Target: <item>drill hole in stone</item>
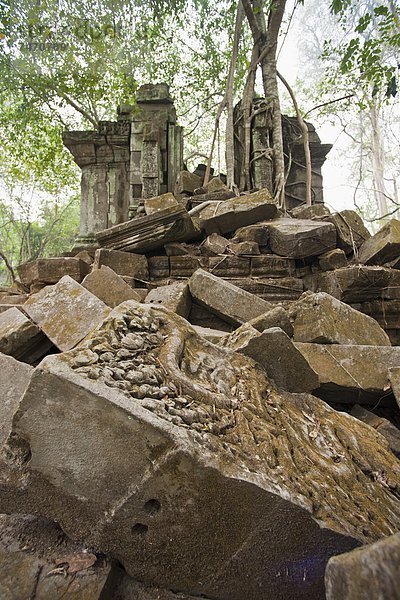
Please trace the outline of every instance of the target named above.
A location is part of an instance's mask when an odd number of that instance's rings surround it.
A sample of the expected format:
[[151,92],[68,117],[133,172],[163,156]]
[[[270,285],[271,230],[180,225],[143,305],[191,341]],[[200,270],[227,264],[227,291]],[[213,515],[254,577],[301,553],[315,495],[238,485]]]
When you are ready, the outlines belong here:
[[136,523],[132,528],[131,530],[133,534],[138,535],[144,535],[146,534],[148,530],[148,526],[144,524],[140,523]]
[[160,511],[161,507],[161,503],[156,499],[149,499],[144,505],[144,509],[149,515],[153,515]]

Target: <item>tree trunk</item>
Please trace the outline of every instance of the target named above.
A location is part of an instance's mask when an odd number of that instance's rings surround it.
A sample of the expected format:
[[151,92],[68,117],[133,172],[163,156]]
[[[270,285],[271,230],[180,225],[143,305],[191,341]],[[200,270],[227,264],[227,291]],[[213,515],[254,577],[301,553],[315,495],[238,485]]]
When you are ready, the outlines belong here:
[[388,214],[387,197],[384,180],[384,175],[385,163],[383,143],[379,121],[379,109],[375,102],[370,106],[369,117],[371,122],[372,130],[371,142],[372,154],[373,182],[374,193],[376,198],[380,217]]

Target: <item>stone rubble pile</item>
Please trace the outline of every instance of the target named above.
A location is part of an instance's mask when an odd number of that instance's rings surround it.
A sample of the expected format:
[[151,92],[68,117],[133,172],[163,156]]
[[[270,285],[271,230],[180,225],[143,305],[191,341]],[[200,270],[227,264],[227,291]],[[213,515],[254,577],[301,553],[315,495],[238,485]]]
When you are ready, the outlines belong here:
[[[322,203],[281,214],[266,189],[235,197],[218,177],[200,189],[201,177],[182,171],[174,192],[144,200],[145,215],[96,233],[99,245],[70,256],[32,261],[18,267],[20,281],[0,294],[0,361],[1,365],[0,476],[0,596],[15,598],[84,598],[188,600],[198,598],[225,600],[395,598],[399,587],[400,471],[400,222],[393,220],[372,237],[354,211],[331,214]],[[385,575],[370,588],[378,560]]]

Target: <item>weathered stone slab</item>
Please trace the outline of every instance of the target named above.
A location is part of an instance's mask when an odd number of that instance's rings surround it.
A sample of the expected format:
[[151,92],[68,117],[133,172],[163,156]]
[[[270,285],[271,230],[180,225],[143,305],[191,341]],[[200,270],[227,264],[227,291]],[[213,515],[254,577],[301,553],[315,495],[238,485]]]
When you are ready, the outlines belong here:
[[400,221],[394,219],[387,223],[373,236],[368,238],[362,245],[359,250],[358,258],[361,263],[369,265],[382,265],[400,258]]
[[270,278],[262,277],[250,277],[252,278],[230,279],[231,283],[250,293],[270,302],[278,302],[298,299],[304,291],[304,287],[302,279],[294,277],[274,277]]
[[400,272],[395,270],[382,267],[355,266],[351,266],[320,274],[315,281],[315,291],[321,291],[326,292],[344,302],[348,303],[362,302],[379,298],[387,298],[391,295],[397,297],[400,291]]
[[34,283],[53,284],[58,282],[64,275],[68,275],[73,279],[80,283],[89,272],[90,268],[86,262],[75,257],[67,257],[65,258],[53,258],[39,259],[19,265],[17,269],[21,282],[25,285],[29,286]]
[[358,405],[355,405],[351,411],[351,415],[362,421],[372,427],[386,438],[393,453],[400,458],[400,430],[388,420],[373,413]]
[[395,600],[399,597],[400,581],[400,532],[371,544],[354,550],[348,553],[332,557],[328,563],[325,576],[326,596],[327,600]]
[[83,281],[81,285],[93,294],[108,306],[112,308],[127,300],[135,300],[140,302],[140,297],[132,287],[128,285],[125,281],[110,268],[103,265],[100,269],[94,269]]
[[[35,511],[57,521],[68,535],[118,559],[131,576],[149,584],[192,595],[229,600],[272,598],[291,600],[323,598],[323,577],[328,558],[390,533],[400,526],[400,503],[395,491],[400,474],[400,466],[381,435],[348,415],[334,411],[314,396],[279,393],[253,361],[202,340],[184,320],[168,311],[130,302],[115,309],[109,319],[78,349],[46,359],[35,372],[14,423],[14,445],[29,439],[29,458],[0,489],[0,510]],[[10,464],[16,458],[10,445]],[[312,564],[312,576],[304,565]],[[383,471],[385,480],[375,475]]]
[[216,233],[213,233],[205,239],[201,245],[200,249],[203,254],[207,256],[216,256],[222,254],[224,254],[229,244],[229,240],[221,236]]
[[95,251],[94,268],[99,268],[106,265],[119,275],[132,277],[141,280],[148,280],[149,276],[147,260],[145,256],[128,252],[123,252],[115,250],[110,250],[102,248]]
[[256,242],[260,246],[267,246],[269,240],[268,227],[266,223],[260,223],[240,228],[235,231],[234,237],[231,241],[238,242],[243,242],[247,241],[252,242]]
[[251,275],[255,277],[263,277],[267,278],[282,277],[290,277],[295,275],[295,261],[271,254],[272,255],[263,255],[251,258]]
[[390,341],[386,333],[375,320],[352,308],[326,293],[322,292],[314,294],[307,292],[290,308],[290,314],[293,321],[294,335],[294,340],[298,342],[307,342],[321,344],[365,345],[382,346],[391,346]]
[[100,323],[101,323],[111,310],[102,301],[68,276],[64,276],[56,285],[47,288],[36,294],[32,295],[24,305],[24,309],[34,323],[38,325],[47,336],[62,352],[74,347]]
[[319,266],[322,271],[329,271],[348,266],[347,265],[347,260],[346,255],[343,250],[337,248],[326,253],[318,257]]
[[324,217],[323,220],[331,223],[336,227],[337,233],[337,246],[347,254],[351,253],[358,249],[371,235],[365,226],[360,216],[354,210],[343,210],[343,211]]
[[280,327],[289,337],[293,337],[293,327],[290,321],[288,312],[281,306],[276,306],[269,311],[253,319],[248,322],[251,326],[261,333],[266,329],[269,329],[273,327]]
[[180,171],[177,178],[174,189],[174,194],[180,194],[184,193],[193,194],[196,189],[202,185],[202,180],[199,176],[194,174],[187,171]]
[[247,277],[250,273],[250,257],[227,255],[212,257],[209,258],[209,271],[215,275],[221,277],[229,277],[233,278],[238,277]]
[[387,395],[389,379],[389,369],[400,364],[400,347],[377,346],[343,345],[334,344],[328,345],[304,343],[295,342],[296,346],[313,369],[319,375],[320,387],[314,393],[326,401],[341,403],[375,404],[379,397],[384,404],[383,398]]
[[211,328],[214,330],[224,331],[225,333],[233,331],[237,325],[231,324],[233,323],[228,323],[224,320],[208,310],[203,306],[201,306],[192,300],[192,307],[189,315],[188,320],[192,325],[199,326],[205,328]]
[[1,448],[11,432],[12,419],[18,407],[33,372],[33,368],[26,364],[18,361],[10,356],[0,353],[0,396],[1,400],[0,405],[0,448]]
[[300,205],[292,209],[290,213],[294,218],[307,220],[312,219],[320,219],[323,217],[331,214],[329,209],[323,203],[319,203],[311,206]]
[[260,333],[248,323],[246,323],[220,341],[222,346],[251,358],[260,364],[274,381],[279,388],[298,393],[310,391],[318,387],[319,383],[318,377],[284,331],[278,327],[267,329]]
[[100,245],[105,248],[130,252],[143,253],[162,248],[167,242],[179,242],[199,238],[199,232],[195,227],[193,222],[188,212],[182,207],[178,208],[166,209],[147,216],[134,219],[108,229],[98,232],[96,236]]
[[269,223],[269,243],[270,247],[275,254],[289,258],[298,259],[306,257],[317,256],[335,248],[336,244],[336,230],[333,224],[318,221],[282,218]]
[[178,202],[172,193],[169,192],[153,198],[149,198],[145,199],[144,204],[145,211],[146,215],[150,215],[165,209],[170,208],[175,208],[180,206]]
[[241,242],[233,242],[229,243],[228,250],[231,254],[242,256],[255,256],[260,255],[260,250],[258,245],[256,242],[246,241]]
[[264,220],[274,218],[277,212],[277,207],[269,191],[265,189],[255,193],[234,198],[212,205],[207,206],[199,212],[199,220],[200,226],[208,235],[215,233],[223,234],[234,231],[239,228]]
[[166,308],[187,319],[191,309],[191,298],[188,283],[186,282],[176,282],[172,284],[158,287],[150,291],[146,296],[145,303],[164,306]]
[[202,267],[206,269],[208,265],[208,261],[207,257],[201,256],[195,256],[188,255],[184,256],[170,256],[170,276],[173,278],[191,277],[191,276],[197,269]]
[[196,301],[215,314],[230,323],[239,325],[268,311],[272,307],[269,303],[259,298],[216,276],[199,268],[192,276],[189,281],[189,288],[192,296]]
[[13,357],[22,362],[33,364],[39,360],[49,351],[52,346],[51,341],[41,332],[40,328],[29,319],[17,307],[12,307],[0,314],[0,352]]
[[193,325],[193,329],[195,330],[197,334],[209,341],[213,343],[218,344],[222,338],[226,335],[226,331],[223,331],[196,325]]
[[155,256],[147,258],[149,273],[150,280],[159,279],[165,279],[169,278],[170,272],[170,256]]

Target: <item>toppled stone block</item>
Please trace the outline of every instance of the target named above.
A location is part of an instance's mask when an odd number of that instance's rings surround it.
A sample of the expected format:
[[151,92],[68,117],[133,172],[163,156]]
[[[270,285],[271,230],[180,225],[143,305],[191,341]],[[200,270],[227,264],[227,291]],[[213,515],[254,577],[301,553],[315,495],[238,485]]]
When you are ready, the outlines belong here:
[[186,171],[181,171],[178,175],[175,185],[174,190],[174,194],[193,194],[196,189],[202,185],[202,179],[197,175],[193,173]]
[[261,246],[267,246],[269,239],[268,228],[267,224],[260,223],[240,228],[237,230],[235,232],[232,242],[254,242]]
[[226,331],[223,331],[196,325],[192,325],[193,329],[195,330],[197,334],[214,344],[218,344],[225,335],[226,337]]
[[0,301],[1,299],[1,304],[8,304],[13,306],[22,305],[28,299],[29,295],[27,294],[20,294],[16,295],[12,294],[13,295],[2,295]]
[[[255,362],[202,340],[184,320],[168,311],[130,302],[119,306],[96,332],[75,350],[46,359],[34,373],[13,424],[14,439],[29,440],[29,458],[0,489],[0,510],[27,511],[27,507],[60,523],[67,535],[118,559],[130,575],[146,583],[192,595],[229,600],[280,598],[291,600],[322,598],[325,566],[330,557],[388,534],[400,526],[400,504],[396,491],[400,475],[400,466],[381,435],[348,415],[333,410],[314,396],[278,392]],[[314,566],[309,579],[303,567],[311,562]],[[384,479],[375,475],[384,471]]]
[[40,328],[16,307],[9,308],[9,309],[0,314],[0,352],[13,357],[18,360],[29,364],[33,364],[39,360],[49,351],[52,346],[51,341],[41,332]]
[[135,300],[140,302],[140,297],[133,288],[126,283],[126,282],[109,267],[103,266],[98,269],[94,269],[83,281],[81,285],[93,294],[108,306],[112,308],[127,300]]
[[64,258],[53,258],[39,259],[22,264],[17,267],[17,270],[22,283],[27,286],[38,283],[45,284],[53,284],[58,282],[64,275],[68,275],[73,279],[80,283],[89,272],[90,268],[87,262],[75,257],[68,257]]
[[331,223],[336,227],[337,235],[337,246],[347,254],[349,254],[356,251],[371,235],[365,226],[361,217],[354,210],[344,210],[323,218],[323,220]]
[[195,246],[183,243],[176,243],[172,242],[164,245],[164,249],[167,256],[176,256],[195,255],[200,255],[200,250]]
[[161,279],[168,279],[170,275],[170,258],[173,257],[165,256],[156,256],[147,258],[149,273],[150,280]]
[[289,337],[293,337],[293,327],[290,321],[288,312],[282,306],[276,306],[267,312],[253,319],[248,322],[251,326],[261,333],[266,329],[269,329],[274,327],[278,327],[284,331]]
[[207,269],[208,265],[208,261],[207,257],[201,256],[197,256],[187,255],[185,256],[171,256],[169,261],[170,265],[170,274],[171,278],[180,278],[185,277],[189,278],[197,269],[202,267]]
[[199,238],[199,232],[188,213],[183,207],[166,209],[147,216],[136,218],[126,222],[96,233],[97,240],[100,246],[113,250],[120,250],[128,252],[144,253],[161,248],[167,243],[172,242],[181,242]]
[[296,342],[295,345],[303,355],[311,367],[319,376],[320,386],[314,393],[326,401],[337,403],[343,403],[376,404],[377,398],[381,399],[386,395],[389,379],[389,369],[400,364],[400,347],[377,346],[343,345],[334,344],[330,345],[303,343]]
[[292,217],[299,219],[307,219],[305,220],[314,219],[318,220],[323,217],[331,214],[329,209],[323,203],[320,203],[309,206],[301,205],[294,208],[290,211]]
[[209,260],[209,270],[216,276],[229,278],[242,277],[246,277],[250,275],[250,257],[230,255],[222,255],[224,256],[210,257]]
[[241,242],[231,242],[228,247],[228,251],[235,255],[244,256],[253,256],[260,255],[260,250],[258,245],[256,242],[246,241]]
[[298,259],[306,257],[317,256],[335,248],[336,244],[336,230],[333,224],[318,221],[282,218],[269,223],[268,225],[269,235],[269,245],[273,253],[289,258]]
[[354,303],[355,302],[362,302],[379,298],[388,298],[392,295],[398,298],[400,290],[400,272],[395,270],[382,267],[351,266],[320,274],[316,279],[314,291],[321,291],[326,292],[344,302]]
[[308,392],[318,387],[319,383],[318,376],[310,367],[308,363],[297,349],[283,330],[278,327],[273,327],[260,333],[248,323],[246,323],[220,341],[222,346],[251,358],[260,364],[274,381],[279,388],[292,392]]
[[400,366],[396,365],[392,365],[389,369],[389,378],[393,393],[398,404],[400,409]]
[[187,319],[191,309],[191,298],[188,283],[186,282],[177,282],[169,285],[160,286],[149,291],[145,299],[145,303],[160,305]]
[[253,276],[249,278],[231,279],[230,282],[251,294],[270,302],[278,302],[296,300],[301,296],[304,291],[304,287],[302,279],[294,277],[273,277],[269,278],[263,277],[255,277]]
[[180,206],[178,202],[172,193],[169,192],[153,198],[149,198],[144,200],[144,207],[146,215],[150,215],[163,210],[167,208],[175,208]]
[[294,276],[296,271],[295,266],[295,261],[283,257],[270,254],[265,254],[251,259],[251,274],[253,277],[274,278],[282,278]]
[[202,194],[211,194],[217,192],[226,192],[230,191],[224,182],[218,177],[213,177],[207,184],[195,191]]
[[212,205],[207,206],[199,212],[199,222],[200,226],[205,232],[208,235],[215,233],[223,234],[234,231],[239,228],[264,220],[274,218],[277,212],[277,207],[273,199],[268,190],[264,189],[252,194],[237,197]]
[[17,360],[10,356],[0,353],[0,370],[1,374],[0,383],[0,395],[1,399],[0,408],[0,449],[7,439],[11,432],[12,420],[21,400],[33,372],[33,368],[26,364]]
[[294,335],[294,340],[298,342],[307,342],[321,344],[365,345],[382,346],[391,346],[390,340],[386,333],[374,319],[352,308],[326,293],[322,292],[314,294],[307,292],[290,308],[290,314],[293,321]]
[[198,193],[203,189],[199,188],[200,189],[195,190],[195,195],[190,197],[190,202],[192,207],[191,214],[193,211],[193,209],[196,209],[196,213],[200,208],[204,208],[200,206],[206,202],[211,202],[215,203],[224,201],[235,197],[235,193],[229,190],[225,191],[218,191],[211,193],[202,194]]
[[318,259],[319,266],[322,271],[329,271],[341,268],[347,266],[347,260],[346,255],[343,250],[337,248],[319,256]]
[[149,277],[148,266],[146,257],[140,254],[136,254],[128,252],[123,252],[115,250],[110,250],[102,248],[95,251],[94,268],[98,269],[104,266],[111,268],[116,274],[123,276],[127,276],[146,281]]
[[368,265],[382,265],[400,258],[400,221],[394,219],[387,223],[373,236],[368,238],[362,245],[359,250],[358,258],[361,263]]
[[400,458],[400,430],[388,420],[373,413],[361,406],[355,405],[352,409],[350,414],[360,420],[372,427],[386,438],[393,453]]
[[271,308],[271,304],[259,298],[216,276],[199,268],[192,276],[189,281],[189,288],[192,296],[196,301],[209,310],[229,323],[239,325],[266,312]]
[[111,310],[102,301],[67,275],[56,284],[43,290],[32,296],[24,305],[24,309],[34,323],[38,325],[46,335],[62,352],[74,347],[100,323],[101,323]]
[[399,597],[400,581],[400,532],[371,544],[354,550],[348,553],[332,557],[329,561],[326,570],[325,576],[326,596],[327,600],[394,600]]
[[224,254],[230,242],[225,238],[216,233],[213,233],[205,239],[200,248],[202,253],[207,256],[216,256],[222,254]]

